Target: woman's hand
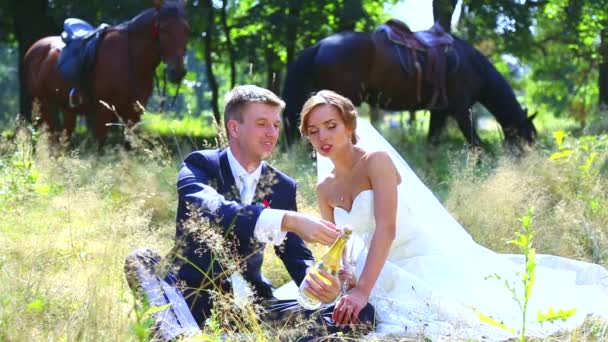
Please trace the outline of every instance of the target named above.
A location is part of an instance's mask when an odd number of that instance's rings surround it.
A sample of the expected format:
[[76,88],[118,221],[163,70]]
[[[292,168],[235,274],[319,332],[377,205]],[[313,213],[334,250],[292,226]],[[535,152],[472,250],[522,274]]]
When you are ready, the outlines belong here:
[[323,304],[332,303],[336,299],[341,292],[342,286],[339,278],[323,270],[319,270],[319,274],[330,282],[329,284],[315,274],[310,272],[310,280],[306,279],[306,291],[313,295],[316,298],[320,300]]
[[353,324],[358,323],[358,316],[361,311],[367,305],[369,294],[364,293],[361,289],[355,287],[340,299],[334,308],[332,318],[335,323],[340,325],[347,324]]

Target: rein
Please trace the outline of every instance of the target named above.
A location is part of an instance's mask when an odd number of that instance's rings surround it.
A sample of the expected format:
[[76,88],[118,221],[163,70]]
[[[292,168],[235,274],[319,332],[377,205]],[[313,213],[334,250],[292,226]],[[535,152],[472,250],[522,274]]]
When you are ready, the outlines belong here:
[[[165,102],[167,91],[167,77],[166,70],[163,74],[163,81],[162,92],[160,85],[159,77],[155,72],[154,76],[155,86],[156,87],[158,96],[162,99],[160,103],[160,111],[163,112],[165,107]],[[176,92],[172,97],[170,105],[168,108],[173,108],[175,104],[180,91],[181,86],[182,82],[180,82],[177,86]]]
[[[159,78],[155,70],[154,75],[154,84],[158,92],[158,96],[161,97],[160,106],[160,111],[164,112],[166,93],[167,95],[167,74],[166,70],[163,74],[163,83],[162,92],[161,90]],[[133,92],[137,95],[137,88],[134,75],[133,66],[133,59],[131,46],[130,42],[131,38],[130,31],[131,31],[130,27],[131,21],[127,25],[128,50],[129,70],[129,76],[131,85],[135,91]],[[158,18],[160,10],[156,10],[156,12],[152,28],[152,36],[161,60],[164,61],[164,59],[161,52],[160,41],[159,23]],[[170,108],[175,105],[181,86],[181,81],[177,87],[176,91],[172,98]]]
[[[165,107],[165,101],[167,93],[167,71],[165,70],[163,74],[163,82],[162,93],[161,91],[159,78],[156,72],[154,73],[155,86],[158,92],[158,96],[162,99],[160,103],[160,111],[163,112]],[[158,16],[159,12],[157,9],[157,16],[155,19],[153,26],[153,37],[159,51],[159,55],[161,56],[161,61],[163,58],[160,52],[160,46],[159,27]],[[181,86],[181,81],[177,86],[176,91],[172,98],[170,106],[167,108],[173,108],[176,102]]]

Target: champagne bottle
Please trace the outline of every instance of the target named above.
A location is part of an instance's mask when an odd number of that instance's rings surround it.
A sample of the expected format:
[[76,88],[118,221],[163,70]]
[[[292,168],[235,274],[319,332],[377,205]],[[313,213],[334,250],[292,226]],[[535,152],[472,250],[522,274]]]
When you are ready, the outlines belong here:
[[310,280],[310,274],[314,274],[324,282],[327,284],[331,284],[330,280],[322,276],[318,271],[323,270],[333,275],[337,275],[340,269],[342,254],[348,240],[352,231],[349,227],[344,227],[336,240],[329,249],[308,271],[303,282],[300,286],[297,301],[304,308],[310,310],[314,310],[320,307],[323,303],[312,294],[305,289],[305,284],[307,280]]

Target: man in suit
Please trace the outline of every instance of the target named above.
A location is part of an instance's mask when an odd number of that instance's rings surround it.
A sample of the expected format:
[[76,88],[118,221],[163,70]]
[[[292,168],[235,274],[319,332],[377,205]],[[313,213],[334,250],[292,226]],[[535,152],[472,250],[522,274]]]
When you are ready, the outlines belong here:
[[[214,306],[209,290],[230,291],[236,272],[240,271],[257,298],[267,301],[273,299],[271,284],[261,273],[265,243],[274,243],[276,253],[286,267],[289,274],[298,285],[303,281],[308,267],[312,266],[313,258],[303,240],[331,245],[340,231],[331,223],[313,216],[296,212],[296,181],[262,161],[271,155],[278,139],[284,102],[269,90],[251,85],[237,86],[226,95],[224,118],[229,147],[225,149],[195,151],[186,157],[180,170],[177,185],[179,200],[177,215],[176,244],[172,252],[174,257],[173,274],[182,285],[183,294],[198,324],[202,325]],[[316,290],[318,297],[325,303],[331,302],[340,294],[341,286],[337,277],[333,277],[332,283]],[[225,250],[232,248],[243,262],[241,271],[231,267],[233,263],[225,260]],[[201,218],[208,219],[208,225],[196,224]]]

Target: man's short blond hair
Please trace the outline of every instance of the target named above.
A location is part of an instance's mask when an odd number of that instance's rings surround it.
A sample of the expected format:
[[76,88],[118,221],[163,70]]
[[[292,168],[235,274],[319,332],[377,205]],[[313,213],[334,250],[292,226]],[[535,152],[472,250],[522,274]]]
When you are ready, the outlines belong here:
[[229,137],[228,128],[227,124],[231,120],[235,120],[242,124],[243,121],[243,111],[244,107],[251,103],[259,103],[279,107],[282,111],[285,107],[285,102],[281,99],[273,92],[267,89],[254,85],[241,85],[235,87],[226,94],[224,98],[225,107],[224,110],[224,127],[226,132],[226,136]]

